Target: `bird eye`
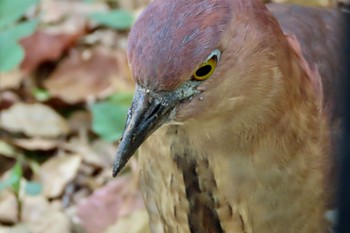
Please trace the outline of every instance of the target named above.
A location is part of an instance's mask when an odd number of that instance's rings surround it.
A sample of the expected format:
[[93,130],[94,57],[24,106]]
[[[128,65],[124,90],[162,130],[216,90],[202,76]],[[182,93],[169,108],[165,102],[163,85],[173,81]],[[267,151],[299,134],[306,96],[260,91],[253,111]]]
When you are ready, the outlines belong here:
[[220,51],[218,50],[214,50],[210,55],[207,60],[200,65],[193,75],[193,79],[200,81],[202,81],[208,79],[214,72],[217,66],[220,55]]

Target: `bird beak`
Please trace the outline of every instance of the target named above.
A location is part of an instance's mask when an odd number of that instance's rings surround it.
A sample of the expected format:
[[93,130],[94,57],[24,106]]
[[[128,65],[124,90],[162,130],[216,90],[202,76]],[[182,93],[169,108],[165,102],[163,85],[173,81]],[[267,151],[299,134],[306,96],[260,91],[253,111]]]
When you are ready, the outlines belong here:
[[178,102],[175,98],[170,98],[171,95],[160,95],[156,93],[138,86],[137,86],[131,106],[129,110],[125,127],[117,152],[113,170],[113,176],[115,177],[125,165],[138,148],[147,138],[149,136],[165,122],[167,121],[171,111],[176,105]]
[[129,109],[125,127],[116,155],[113,171],[114,178],[118,174],[138,148],[152,133],[165,123],[171,121],[174,114],[172,114],[174,108],[181,102],[200,92],[196,89],[200,82],[194,81],[189,81],[173,91],[155,92],[144,88],[137,85],[131,107]]

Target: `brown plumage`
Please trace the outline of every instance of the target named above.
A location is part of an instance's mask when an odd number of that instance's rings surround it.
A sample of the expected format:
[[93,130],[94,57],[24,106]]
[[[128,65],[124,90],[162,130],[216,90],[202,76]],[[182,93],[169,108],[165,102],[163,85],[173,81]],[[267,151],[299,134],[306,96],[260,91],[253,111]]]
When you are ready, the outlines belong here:
[[[332,136],[337,134],[339,111],[335,101],[337,82],[341,69],[337,52],[341,49],[337,39],[341,22],[340,13],[330,10],[307,9],[299,7],[270,5],[269,8],[279,21],[270,12],[259,0],[154,0],[138,19],[129,36],[128,57],[133,76],[137,84],[133,103],[130,109],[127,124],[117,154],[114,175],[118,173],[140,145],[141,186],[150,218],[152,233],[206,233],[237,233],[313,233],[326,232],[330,226],[325,217],[330,194],[329,180],[331,167]],[[215,71],[208,79],[201,81],[194,80],[193,75],[204,60],[214,57],[218,63]]]

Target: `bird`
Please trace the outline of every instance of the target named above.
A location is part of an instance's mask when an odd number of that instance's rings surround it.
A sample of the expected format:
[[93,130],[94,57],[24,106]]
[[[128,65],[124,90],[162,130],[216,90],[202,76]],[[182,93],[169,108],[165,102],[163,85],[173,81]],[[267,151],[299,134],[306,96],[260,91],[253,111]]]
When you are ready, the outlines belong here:
[[153,0],[137,19],[128,36],[127,56],[132,76],[135,81],[135,92],[115,158],[113,176],[117,176],[137,149],[140,171],[140,184],[149,218],[151,231],[157,233],[312,233],[329,232],[331,225],[325,216],[332,198],[334,150],[336,142],[341,134],[339,127],[341,123],[341,108],[337,99],[342,68],[340,59],[342,14],[336,10],[277,4],[266,5],[257,0]]

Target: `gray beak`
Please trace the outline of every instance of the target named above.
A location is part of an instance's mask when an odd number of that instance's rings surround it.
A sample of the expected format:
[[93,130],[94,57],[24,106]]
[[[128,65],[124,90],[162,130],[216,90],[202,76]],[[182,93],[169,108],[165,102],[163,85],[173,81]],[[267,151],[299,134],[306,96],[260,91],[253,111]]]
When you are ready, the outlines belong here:
[[170,114],[177,105],[182,101],[200,92],[194,89],[199,83],[191,81],[173,91],[165,92],[153,92],[137,85],[132,104],[128,112],[127,121],[125,127],[116,155],[113,170],[113,177],[117,176],[118,174],[142,143],[157,129],[166,122],[170,121]]

